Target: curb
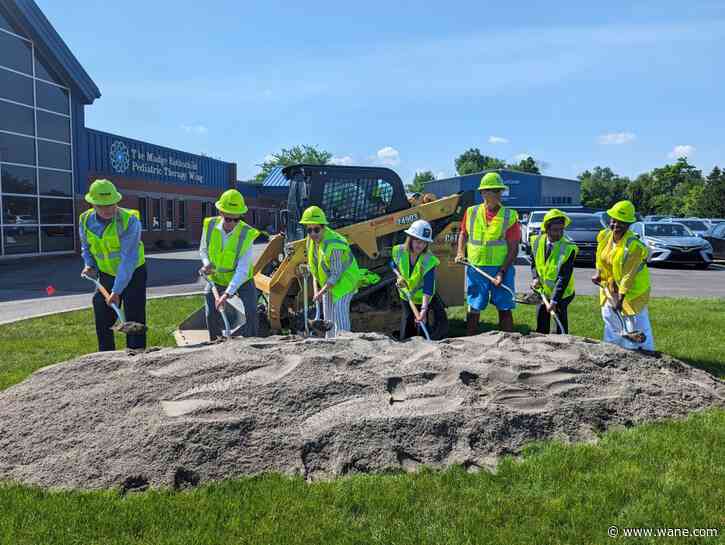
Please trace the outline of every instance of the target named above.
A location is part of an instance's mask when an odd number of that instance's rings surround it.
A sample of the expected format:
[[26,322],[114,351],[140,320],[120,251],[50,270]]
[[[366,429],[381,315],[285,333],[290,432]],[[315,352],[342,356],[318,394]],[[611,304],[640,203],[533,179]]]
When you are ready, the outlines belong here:
[[[40,318],[81,310],[92,308],[92,304],[86,304],[88,305],[78,306],[61,310],[52,312],[43,313],[31,316],[6,320],[0,320],[0,326],[15,323],[26,320]],[[173,297],[180,297],[204,294],[204,290],[185,293],[164,294],[160,295],[147,296],[147,300],[168,298]]]

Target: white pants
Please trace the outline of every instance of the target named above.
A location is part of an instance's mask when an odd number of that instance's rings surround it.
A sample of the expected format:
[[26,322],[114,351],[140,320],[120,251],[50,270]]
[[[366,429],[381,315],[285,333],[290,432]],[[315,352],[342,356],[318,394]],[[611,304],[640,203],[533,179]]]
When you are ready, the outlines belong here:
[[609,303],[605,303],[601,308],[602,317],[604,322],[604,342],[612,343],[630,350],[635,350],[640,348],[645,350],[654,351],[654,343],[652,330],[648,314],[648,308],[645,306],[642,311],[632,316],[621,315],[628,331],[641,330],[646,336],[644,343],[635,343],[621,337],[622,330],[621,323],[614,310]]
[[350,303],[355,293],[350,293],[341,298],[337,301],[333,303],[333,298],[331,293],[328,292],[323,295],[323,310],[324,320],[333,322],[333,326],[326,334],[326,338],[333,338],[341,331],[351,331],[350,310]]

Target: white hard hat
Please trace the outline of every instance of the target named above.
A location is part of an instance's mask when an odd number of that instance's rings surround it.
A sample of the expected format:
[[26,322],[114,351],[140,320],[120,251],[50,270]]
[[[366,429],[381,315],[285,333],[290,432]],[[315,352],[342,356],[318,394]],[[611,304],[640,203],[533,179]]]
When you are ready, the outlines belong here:
[[405,232],[406,234],[413,237],[428,243],[433,243],[432,234],[432,230],[431,226],[427,221],[423,220],[416,220]]

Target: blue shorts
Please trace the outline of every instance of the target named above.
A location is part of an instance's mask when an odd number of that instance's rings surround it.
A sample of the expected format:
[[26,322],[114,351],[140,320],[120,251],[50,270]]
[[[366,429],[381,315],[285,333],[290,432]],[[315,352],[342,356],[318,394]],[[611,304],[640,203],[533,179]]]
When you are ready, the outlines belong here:
[[[488,306],[489,300],[498,310],[505,311],[514,309],[516,305],[512,294],[502,287],[494,287],[490,281],[470,267],[466,267],[467,303],[471,312],[479,312],[484,310]],[[510,266],[505,274],[503,283],[515,292],[515,266]],[[494,277],[500,268],[496,266],[483,266],[479,268]]]

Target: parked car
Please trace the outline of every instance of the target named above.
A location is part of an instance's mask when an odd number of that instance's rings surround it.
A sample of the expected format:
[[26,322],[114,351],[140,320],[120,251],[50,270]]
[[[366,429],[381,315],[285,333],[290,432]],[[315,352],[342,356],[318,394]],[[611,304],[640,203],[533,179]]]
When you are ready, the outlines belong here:
[[725,222],[721,222],[713,226],[703,238],[710,244],[713,250],[713,257],[716,259],[721,259],[725,260]]
[[671,222],[678,223],[684,225],[698,237],[702,237],[707,231],[709,227],[708,223],[704,220],[699,218],[668,218],[661,220],[664,222]]
[[708,241],[695,235],[686,225],[669,221],[660,222],[638,222],[632,225],[631,229],[636,236],[645,243],[649,251],[648,263],[672,263],[693,265],[699,268],[706,268],[713,262],[713,248]]
[[578,249],[577,261],[592,265],[596,262],[597,234],[602,230],[601,215],[594,213],[568,213],[567,215],[572,219],[571,223],[566,229],[565,233],[566,237],[576,244]]
[[530,238],[535,235],[537,235],[541,233],[543,219],[547,211],[532,211],[529,215],[525,224],[522,224],[522,241],[528,252]]
[[666,218],[668,216],[662,215],[648,215],[643,218],[643,221],[650,222],[657,222],[662,220]]

